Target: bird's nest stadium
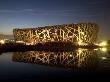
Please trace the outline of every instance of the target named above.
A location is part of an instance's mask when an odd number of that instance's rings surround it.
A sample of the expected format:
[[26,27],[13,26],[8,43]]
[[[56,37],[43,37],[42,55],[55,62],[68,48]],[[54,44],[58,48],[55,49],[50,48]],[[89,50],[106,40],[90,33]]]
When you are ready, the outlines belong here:
[[13,29],[13,32],[14,38],[16,42],[18,41],[25,42],[27,44],[34,44],[32,45],[39,43],[54,42],[72,42],[72,43],[81,45],[92,44],[96,43],[97,36],[98,30],[98,25],[94,23],[78,23],[76,24],[65,24],[59,25],[47,26],[43,27],[29,28],[25,28],[21,29],[17,28]]

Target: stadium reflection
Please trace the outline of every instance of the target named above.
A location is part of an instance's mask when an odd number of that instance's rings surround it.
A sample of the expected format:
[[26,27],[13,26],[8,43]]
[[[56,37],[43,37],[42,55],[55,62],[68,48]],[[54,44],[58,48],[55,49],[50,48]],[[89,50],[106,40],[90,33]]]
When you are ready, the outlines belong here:
[[77,50],[76,50],[68,52],[49,52],[39,51],[35,51],[19,52],[14,52],[12,59],[15,62],[21,62],[35,64],[45,65],[59,67],[70,68],[74,69],[75,68],[80,68],[85,70],[89,69],[93,69],[92,70],[95,68],[96,68],[97,64],[97,57],[96,52],[95,50],[79,49]]

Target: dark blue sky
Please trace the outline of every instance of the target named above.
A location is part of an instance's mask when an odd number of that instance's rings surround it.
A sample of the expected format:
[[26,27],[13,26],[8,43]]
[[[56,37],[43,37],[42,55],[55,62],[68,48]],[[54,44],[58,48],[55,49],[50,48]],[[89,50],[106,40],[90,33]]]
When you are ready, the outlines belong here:
[[94,22],[98,24],[100,28],[99,34],[99,38],[100,37],[107,39],[110,39],[109,35],[110,35],[110,15],[110,0],[0,0],[0,33],[3,33],[8,34],[12,33],[13,28],[17,28],[32,27],[42,26],[49,25],[61,24],[70,23],[88,22]]

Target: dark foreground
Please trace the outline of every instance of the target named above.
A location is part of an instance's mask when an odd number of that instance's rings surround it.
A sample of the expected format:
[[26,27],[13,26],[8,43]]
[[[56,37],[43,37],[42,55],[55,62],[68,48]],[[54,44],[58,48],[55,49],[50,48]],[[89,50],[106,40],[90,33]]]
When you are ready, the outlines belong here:
[[21,51],[13,52],[1,53],[0,58],[0,80],[6,80],[11,81],[9,80],[20,81],[49,81],[47,80],[52,81],[84,81],[82,80],[91,81],[105,81],[110,80],[109,75],[110,77],[110,52],[106,51],[104,51],[104,52],[99,49],[100,50],[82,49],[76,49],[72,51],[59,51],[55,52],[47,51]]
[[[110,77],[110,50],[108,47],[107,52],[105,48],[104,51],[100,51],[104,49],[100,49],[99,46],[92,46],[94,45],[88,46],[78,46],[66,44],[65,45],[60,43],[61,44],[54,44],[50,45],[46,44],[29,45],[17,44],[9,44],[1,45],[0,48],[1,55],[0,56],[0,80],[7,80],[7,81],[11,80],[18,81],[48,81],[48,80],[52,82],[53,81],[67,81],[67,82],[72,80],[73,81],[84,81],[82,80],[91,81],[105,81],[110,80],[109,75]],[[95,50],[93,49],[97,48],[99,49]]]

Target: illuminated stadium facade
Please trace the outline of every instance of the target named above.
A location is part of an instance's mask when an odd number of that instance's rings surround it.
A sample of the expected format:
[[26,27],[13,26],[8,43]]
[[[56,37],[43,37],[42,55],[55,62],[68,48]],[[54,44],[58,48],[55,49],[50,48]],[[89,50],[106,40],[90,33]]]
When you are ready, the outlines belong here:
[[23,42],[27,44],[35,44],[39,43],[54,42],[71,42],[75,44],[83,45],[86,44],[84,45],[89,44],[94,44],[96,41],[98,31],[98,27],[97,24],[93,23],[79,23],[77,24],[67,24],[59,25],[47,26],[43,27],[31,28],[18,29],[18,28],[13,29],[13,31],[14,37],[16,42]]

